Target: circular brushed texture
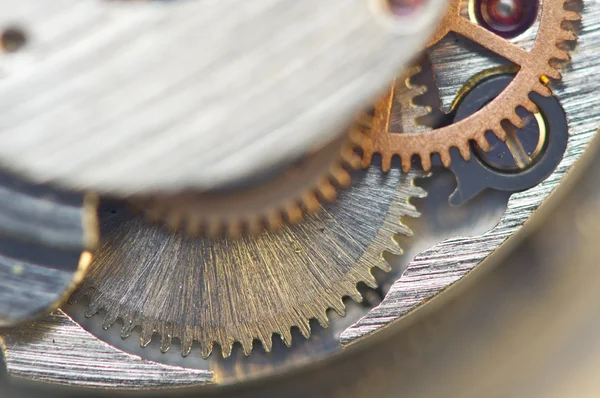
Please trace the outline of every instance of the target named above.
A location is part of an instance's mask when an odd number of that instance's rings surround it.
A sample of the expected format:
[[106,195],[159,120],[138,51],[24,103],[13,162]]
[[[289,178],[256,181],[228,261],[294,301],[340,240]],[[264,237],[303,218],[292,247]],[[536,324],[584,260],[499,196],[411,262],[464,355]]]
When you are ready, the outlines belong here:
[[26,41],[17,50],[0,52],[0,157],[3,164],[37,181],[55,181],[73,188],[127,195],[134,193],[188,188],[209,189],[242,179],[326,143],[343,131],[360,108],[371,101],[424,43],[445,1],[433,0],[409,17],[386,17],[376,1],[358,0],[171,1],[31,0],[0,0],[0,31],[18,28]]
[[223,356],[229,356],[234,341],[240,342],[246,354],[250,352],[254,338],[260,340],[267,351],[271,349],[273,332],[279,334],[285,343],[291,343],[290,327],[297,326],[306,337],[310,334],[309,319],[316,319],[325,327],[328,322],[326,310],[333,307],[339,314],[344,312],[343,297],[349,296],[359,302],[362,298],[355,285],[361,281],[373,287],[377,285],[370,271],[373,266],[388,270],[389,266],[382,256],[384,252],[400,254],[400,249],[392,237],[397,233],[410,234],[410,230],[399,221],[402,216],[418,217],[416,209],[408,203],[410,197],[423,196],[424,191],[411,183],[415,174],[401,175],[397,169],[384,176],[375,166],[359,174],[352,188],[341,193],[338,201],[307,217],[302,224],[283,227],[279,232],[266,232],[258,236],[212,240],[171,233],[146,221],[142,216],[129,213],[123,206],[108,204],[101,210],[102,233],[105,239],[96,252],[88,274],[80,289],[73,297],[72,303],[86,294],[92,300],[86,313],[90,316],[102,309],[106,310],[105,327],[109,327],[119,318],[123,319],[122,336],[128,336],[136,326],[140,326],[142,345],[148,344],[155,332],[162,336],[161,350],[168,350],[172,338],[180,339],[183,356],[188,354],[194,341],[199,341],[204,358],[210,354],[214,342],[220,344]]

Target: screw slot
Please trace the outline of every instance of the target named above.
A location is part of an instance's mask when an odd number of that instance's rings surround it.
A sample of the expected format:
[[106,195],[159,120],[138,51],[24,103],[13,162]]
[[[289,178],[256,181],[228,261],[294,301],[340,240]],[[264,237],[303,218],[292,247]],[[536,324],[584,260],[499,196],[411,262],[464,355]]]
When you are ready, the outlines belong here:
[[0,36],[0,48],[5,52],[9,53],[13,53],[18,52],[21,48],[25,46],[27,42],[27,36],[23,30],[15,27],[5,29]]

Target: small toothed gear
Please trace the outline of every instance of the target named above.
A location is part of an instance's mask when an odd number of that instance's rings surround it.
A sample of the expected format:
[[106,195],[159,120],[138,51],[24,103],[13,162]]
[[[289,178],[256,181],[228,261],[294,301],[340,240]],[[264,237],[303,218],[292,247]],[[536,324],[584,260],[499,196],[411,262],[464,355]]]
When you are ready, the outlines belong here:
[[486,131],[491,131],[501,140],[506,140],[506,134],[503,124],[508,122],[518,128],[523,128],[524,122],[516,112],[517,108],[522,107],[533,114],[539,111],[529,96],[533,91],[547,97],[552,94],[547,85],[550,79],[558,80],[562,77],[555,64],[570,60],[570,54],[560,46],[565,42],[576,40],[577,36],[562,23],[566,21],[578,21],[581,17],[579,13],[565,9],[568,0],[544,0],[541,6],[538,31],[530,51],[525,50],[479,25],[464,18],[460,14],[462,0],[453,0],[450,5],[446,14],[429,46],[434,45],[450,32],[456,33],[490,50],[517,65],[519,69],[513,80],[501,94],[474,114],[460,121],[441,128],[425,131],[389,131],[390,114],[394,98],[393,89],[377,103],[371,133],[365,141],[363,148],[363,165],[369,165],[373,155],[379,153],[382,159],[382,170],[389,171],[393,156],[400,156],[402,168],[405,172],[411,168],[413,156],[418,156],[425,171],[431,169],[431,157],[434,153],[439,155],[444,166],[449,167],[451,162],[450,150],[455,146],[466,161],[471,157],[470,142],[475,141],[479,147],[486,152],[490,147],[485,135]]
[[364,133],[357,125],[347,134],[311,154],[282,173],[275,177],[249,187],[237,189],[231,192],[211,193],[183,193],[168,195],[156,195],[144,197],[135,197],[130,200],[134,207],[140,210],[152,221],[166,224],[172,230],[182,230],[193,236],[202,234],[210,236],[226,235],[238,236],[245,232],[257,233],[265,229],[274,230],[279,229],[285,221],[292,224],[301,221],[305,214],[312,214],[320,208],[320,202],[330,202],[336,199],[338,187],[347,187],[351,182],[350,172],[360,168],[361,159],[355,150],[363,145]]

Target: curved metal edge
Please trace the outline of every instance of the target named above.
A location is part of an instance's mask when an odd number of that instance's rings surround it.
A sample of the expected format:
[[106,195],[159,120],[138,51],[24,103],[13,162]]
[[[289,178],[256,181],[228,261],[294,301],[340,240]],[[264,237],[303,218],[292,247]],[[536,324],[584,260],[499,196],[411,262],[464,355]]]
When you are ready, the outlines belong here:
[[[215,383],[212,371],[189,369],[166,365],[142,359],[138,356],[127,354],[92,336],[62,311],[58,310],[43,319],[33,322],[26,328],[10,331],[0,338],[0,343],[5,359],[8,375],[12,377],[63,385],[93,388],[118,388],[122,390],[133,390],[149,388],[163,388],[186,387]],[[56,366],[62,363],[66,366]]]

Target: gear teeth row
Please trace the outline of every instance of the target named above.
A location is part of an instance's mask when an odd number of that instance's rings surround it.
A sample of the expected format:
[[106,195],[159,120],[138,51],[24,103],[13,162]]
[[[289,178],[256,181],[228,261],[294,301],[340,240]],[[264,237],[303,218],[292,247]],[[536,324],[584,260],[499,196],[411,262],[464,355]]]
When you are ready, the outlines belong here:
[[[274,329],[267,332],[257,329],[246,329],[238,336],[247,336],[234,338],[227,331],[202,339],[197,337],[205,335],[205,331],[198,327],[189,328],[180,339],[181,347],[181,355],[185,357],[190,354],[194,342],[198,342],[201,349],[201,355],[205,359],[211,355],[215,344],[221,347],[222,356],[227,359],[231,354],[234,343],[239,342],[246,357],[251,353],[254,340],[260,341],[266,352],[271,352],[273,335],[279,335],[282,341],[288,346],[292,344],[291,328],[296,327],[307,340],[311,335],[310,319],[316,319],[322,327],[327,328],[329,324],[329,319],[326,313],[326,309],[332,309],[340,316],[345,316],[345,305],[342,298],[349,297],[359,304],[363,298],[356,286],[360,281],[372,288],[378,287],[376,281],[370,269],[357,272],[337,293],[340,297],[328,302],[324,308],[322,304],[303,309],[303,313],[298,315],[298,319],[288,321],[289,326],[284,329]],[[161,338],[160,350],[164,353],[170,349],[174,335],[173,326],[156,321],[150,321],[140,314],[127,313],[121,314],[122,308],[108,311],[103,321],[103,329],[110,329],[120,318],[123,324],[120,335],[124,339],[129,338],[136,328],[140,327],[140,346],[145,347],[152,342],[153,336],[157,335]],[[93,297],[85,313],[85,317],[90,317],[107,308],[98,301],[95,302],[93,290],[78,291],[71,299],[71,303],[76,303],[86,297]],[[389,271],[390,267],[387,263],[382,263],[375,266],[385,271]]]
[[[428,171],[431,167],[431,158],[433,154],[438,154],[444,166],[449,167],[451,163],[450,150],[457,148],[462,158],[469,160],[471,155],[470,144],[475,141],[483,150],[489,150],[490,146],[485,136],[485,131],[491,131],[501,140],[506,140],[505,122],[519,128],[525,124],[516,112],[519,106],[534,114],[539,111],[529,96],[532,91],[546,97],[553,95],[549,87],[550,79],[558,80],[562,77],[558,68],[571,58],[564,42],[576,40],[577,36],[567,22],[577,21],[581,19],[580,14],[574,11],[563,9],[567,2],[560,0],[545,0],[542,6],[541,22],[530,57],[517,73],[513,81],[497,99],[470,117],[454,124],[434,130],[422,131],[408,127],[400,134],[391,133],[388,128],[390,107],[394,99],[394,89],[376,105],[376,114],[373,119],[372,132],[364,147],[363,164],[364,168],[371,163],[373,154],[381,154],[383,171],[390,171],[393,157],[399,157],[404,173],[413,167],[413,157],[419,157],[423,170]],[[410,84],[406,84],[406,88],[397,96],[405,97],[399,101],[411,101],[417,93],[409,91]]]
[[[384,99],[377,104],[375,108],[375,113],[379,115],[382,111],[390,115],[383,120],[371,117],[370,121],[364,123],[371,128],[371,134],[381,131],[382,127],[382,123],[385,123],[385,130],[388,131],[392,108],[394,104],[393,100],[397,99],[399,103],[402,114],[402,131],[396,134],[411,133],[424,133],[432,129],[418,122],[419,119],[426,116],[432,112],[430,106],[423,106],[416,103],[415,99],[427,93],[428,87],[424,85],[420,85],[414,82],[416,76],[423,72],[422,66],[418,64],[412,66],[407,69],[403,77],[394,81],[391,89]],[[392,159],[394,154],[384,152],[372,151],[369,142],[371,135],[369,134],[364,137],[363,148],[362,167],[365,168],[371,164],[373,156],[377,153],[381,155],[382,170],[387,173],[391,168]],[[408,168],[403,168],[406,173],[410,168],[410,164]],[[412,159],[408,158],[406,161],[410,163]],[[363,119],[367,119],[366,115]]]
[[[305,214],[312,214],[320,209],[320,202],[331,202],[336,199],[338,188],[347,187],[351,181],[350,172],[359,169],[361,164],[361,157],[356,151],[362,146],[365,139],[365,133],[361,128],[355,127],[349,132],[347,138],[340,147],[339,152],[329,167],[320,171],[325,175],[312,186],[306,187],[306,192],[287,198],[281,198],[278,205],[252,212],[243,212],[237,216],[225,215],[201,214],[201,202],[194,206],[181,205],[178,201],[178,196],[161,198],[133,198],[131,202],[134,208],[143,212],[151,222],[163,224],[172,232],[181,231],[190,236],[206,235],[215,238],[225,235],[237,237],[245,233],[256,234],[266,229],[274,231],[280,229],[286,222],[294,224],[301,221]],[[192,202],[196,199],[188,197]]]
[[[226,321],[223,325],[198,323],[198,317],[203,317],[202,311],[190,316],[190,324],[177,325],[163,320],[160,316],[150,315],[144,308],[159,308],[157,314],[164,312],[165,298],[161,295],[155,296],[151,291],[168,289],[171,280],[179,287],[179,279],[174,277],[183,270],[172,269],[162,262],[155,263],[159,268],[145,261],[134,264],[127,259],[143,257],[143,250],[137,252],[130,244],[135,243],[143,247],[144,236],[155,235],[160,229],[149,225],[145,231],[138,228],[145,223],[140,215],[130,215],[123,211],[129,221],[118,224],[120,229],[108,233],[99,253],[95,256],[90,271],[79,290],[72,296],[70,302],[75,303],[87,297],[89,302],[85,315],[90,317],[101,311],[106,311],[102,328],[111,328],[120,318],[122,322],[121,337],[128,338],[136,328],[140,328],[140,345],[145,346],[158,336],[162,352],[169,350],[174,340],[179,340],[183,357],[189,355],[193,345],[198,345],[203,358],[207,358],[218,345],[224,358],[231,355],[234,344],[239,343],[244,354],[249,355],[255,341],[259,341],[267,352],[271,351],[275,334],[287,345],[292,344],[292,328],[297,328],[305,338],[309,338],[311,333],[310,321],[315,318],[323,328],[329,325],[328,310],[332,309],[341,316],[345,315],[346,308],[343,299],[348,297],[357,302],[361,302],[363,298],[357,287],[360,282],[372,288],[377,288],[377,282],[371,271],[376,267],[387,272],[392,268],[383,255],[385,251],[399,256],[402,251],[394,236],[400,234],[409,236],[413,233],[400,219],[404,217],[416,218],[420,215],[409,200],[426,196],[425,191],[413,183],[414,179],[423,177],[423,173],[413,172],[403,178],[402,187],[398,188],[396,200],[392,202],[377,237],[370,245],[375,250],[364,253],[356,262],[346,265],[342,274],[329,282],[306,300],[292,302],[289,309],[284,308],[276,317],[267,312],[264,317],[251,318],[245,323]],[[169,243],[162,243],[158,252],[170,252],[172,245],[179,247],[180,241],[176,239]],[[129,230],[138,231],[133,241],[122,240]],[[132,282],[136,274],[144,292],[138,293]],[[184,308],[199,308],[209,304],[188,302]],[[303,286],[281,285],[274,289],[303,289]],[[254,268],[243,269],[244,263],[235,263],[238,272],[249,272]],[[261,297],[265,292],[247,292],[249,296]],[[190,253],[196,254],[197,248],[192,251],[181,252],[183,257],[188,257]],[[291,230],[286,230],[278,234],[283,240]],[[151,304],[152,297],[159,297],[161,303]],[[214,286],[208,290],[218,289],[229,290],[224,286]],[[293,265],[276,262],[277,268]],[[356,209],[347,214],[360,213],[362,209]],[[115,259],[120,259],[123,265],[116,266]],[[212,264],[206,263],[205,270],[212,269]],[[268,302],[273,300],[258,299],[257,303]],[[222,272],[229,272],[230,268],[222,268]],[[228,250],[238,250],[233,248],[228,243]],[[194,271],[183,271],[198,274],[199,270]],[[221,305],[214,301],[211,305]]]
[[423,68],[419,63],[409,68],[403,82],[398,89],[405,89],[411,95],[399,96],[400,105],[402,110],[402,132],[426,132],[432,129],[418,122],[420,119],[430,114],[433,110],[428,106],[418,104],[414,101],[428,92],[428,86],[417,84],[414,79],[423,72]]

